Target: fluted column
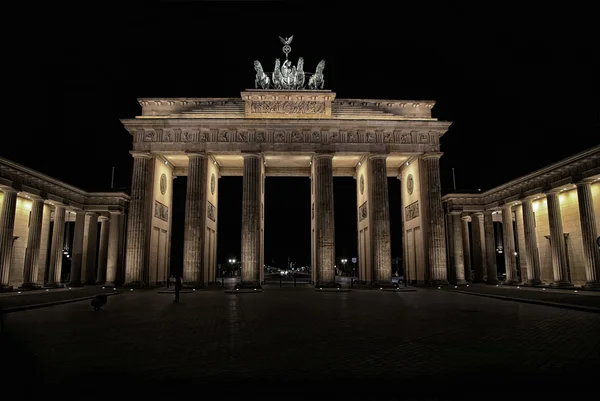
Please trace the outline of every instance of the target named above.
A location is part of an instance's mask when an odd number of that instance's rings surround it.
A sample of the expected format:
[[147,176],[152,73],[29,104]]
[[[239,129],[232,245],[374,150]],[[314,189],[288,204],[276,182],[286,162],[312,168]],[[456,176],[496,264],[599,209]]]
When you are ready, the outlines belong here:
[[14,225],[15,219],[17,192],[14,190],[9,188],[3,189],[2,209],[0,211],[0,291],[8,291],[12,290],[12,286],[9,286],[9,277],[11,265],[13,242]]
[[[392,277],[391,260],[391,245],[388,192],[387,178],[386,155],[371,155],[369,158],[369,171],[370,175],[369,179],[371,219],[371,237],[373,249],[373,255],[374,281],[380,285],[385,284],[391,284]],[[333,187],[333,180],[331,180]]]
[[523,220],[524,230],[524,236],[526,255],[528,274],[529,279],[527,284],[534,285],[542,285],[541,277],[541,273],[537,240],[537,236],[532,201],[532,199],[524,199],[522,202]]
[[452,213],[453,245],[453,255],[454,271],[455,277],[452,277],[454,284],[466,284],[464,265],[464,246],[463,241],[461,216],[459,212]]
[[314,169],[314,177],[315,229],[315,255],[318,285],[322,286],[335,285],[335,242],[334,219],[333,181],[332,154],[318,154],[313,157]]
[[514,232],[512,213],[512,205],[504,205],[502,209],[503,230],[504,254],[506,274],[506,284],[516,284],[520,282],[518,275],[516,262]]
[[487,273],[486,284],[498,284],[498,279],[496,257],[496,250],[494,228],[492,211],[485,211],[483,215],[484,219],[485,252],[486,254],[487,269]]
[[64,243],[65,219],[65,206],[55,206],[54,219],[54,223],[52,235],[51,250],[48,278],[47,287],[57,287],[61,285],[60,282],[62,270],[63,251]]
[[427,228],[428,270],[429,282],[432,285],[443,285],[448,283],[446,259],[446,245],[445,232],[444,213],[441,198],[441,191],[439,159],[443,153],[429,153],[422,156],[427,185],[427,205],[428,217]]
[[260,250],[261,198],[262,160],[260,154],[244,154],[243,187],[242,234],[241,276],[242,282],[254,285],[260,283]]
[[151,180],[154,167],[152,155],[146,153],[141,153],[133,152],[134,159],[131,194],[127,228],[126,263],[125,286],[142,286],[147,284],[147,265],[150,219],[152,218],[151,213],[151,194],[152,184]]
[[186,198],[185,215],[184,240],[183,283],[187,286],[200,288],[203,284],[203,258],[205,225],[205,217],[207,181],[207,155],[203,153],[191,153],[187,155],[189,159]]
[[598,245],[596,243],[598,232],[596,224],[594,208],[590,182],[581,182],[577,184],[577,191],[582,235],[582,239],[584,254],[584,264],[586,271],[586,283],[584,288],[593,289],[600,289],[600,253]]
[[44,200],[37,198],[39,199],[32,199],[32,207],[30,217],[27,245],[25,256],[23,276],[23,283],[20,288],[27,289],[31,289],[39,287],[36,282],[37,280],[37,267],[40,254],[40,248],[43,216]]
[[468,225],[469,217],[463,216],[461,219],[463,250],[465,280],[468,282],[472,282],[472,271],[470,254],[471,252],[470,248],[469,231]]
[[97,273],[97,240],[98,235],[97,231],[98,227],[98,215],[89,211],[86,215],[86,221],[84,230],[82,264],[82,270],[81,275],[83,284],[89,285],[93,285],[96,283]]
[[472,223],[473,256],[473,269],[475,273],[474,282],[477,283],[483,283],[487,270],[487,263],[485,239],[484,218],[483,213],[478,212],[471,215]]
[[561,287],[567,287],[572,286],[568,279],[567,265],[561,213],[559,197],[558,193],[554,192],[546,193],[550,233],[550,241],[554,278],[552,286]]
[[106,273],[106,279],[105,286],[114,286],[115,284],[117,271],[119,266],[119,245],[121,240],[120,229],[120,224],[121,212],[116,212],[110,211],[110,230],[108,236],[107,266]]
[[98,254],[98,261],[96,283],[99,284],[104,284],[106,281],[107,268],[108,250],[108,246],[110,226],[110,222],[109,218],[105,216],[100,216],[99,221],[101,222],[99,247]]
[[75,212],[75,224],[73,242],[71,264],[70,279],[69,286],[75,287],[82,286],[82,269],[84,246],[83,248],[86,218],[86,212],[79,210]]

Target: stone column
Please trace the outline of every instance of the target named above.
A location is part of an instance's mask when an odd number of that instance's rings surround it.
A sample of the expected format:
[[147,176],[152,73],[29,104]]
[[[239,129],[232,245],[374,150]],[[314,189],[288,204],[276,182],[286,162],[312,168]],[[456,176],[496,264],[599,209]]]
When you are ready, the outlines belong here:
[[71,260],[71,266],[69,286],[76,287],[82,286],[82,269],[84,246],[83,248],[86,217],[86,213],[79,210],[75,212],[75,225],[73,243],[73,252]]
[[459,285],[467,284],[465,279],[464,262],[464,248],[462,231],[463,232],[460,212],[453,212],[452,215],[453,241],[453,258],[455,277],[451,278],[454,280],[454,284]]
[[3,193],[2,208],[0,211],[0,291],[12,291],[12,286],[9,286],[9,277],[11,265],[13,242],[14,224],[15,220],[16,208],[17,192],[10,188],[2,188]]
[[473,250],[473,269],[475,272],[474,283],[482,283],[487,272],[487,262],[485,236],[484,219],[483,213],[477,212],[472,215],[472,228]]
[[115,286],[116,276],[119,265],[119,245],[121,241],[120,229],[121,227],[120,222],[121,212],[110,211],[110,229],[108,237],[107,265],[105,286]]
[[428,214],[427,231],[427,241],[429,274],[429,281],[431,285],[443,285],[448,284],[446,260],[446,245],[445,234],[444,213],[441,200],[441,191],[439,159],[443,153],[429,153],[422,157],[425,170],[427,185],[427,210]]
[[529,279],[528,284],[533,285],[542,285],[541,277],[541,273],[537,240],[537,236],[532,203],[532,199],[527,198],[522,201],[524,236],[528,274]]
[[147,282],[147,278],[146,269],[147,265],[150,219],[152,218],[151,213],[151,199],[153,165],[154,159],[149,153],[141,153],[133,152],[134,162],[132,177],[132,183],[129,213],[127,226],[126,265],[125,281],[124,285],[129,286],[144,286]]
[[493,285],[498,284],[497,271],[495,238],[492,211],[485,211],[483,215],[484,217],[484,225],[485,247],[487,266],[487,273],[486,284],[491,284]]
[[600,253],[598,245],[596,243],[598,233],[596,224],[594,208],[590,182],[581,182],[577,184],[577,191],[581,226],[584,255],[584,265],[586,269],[586,283],[584,288],[593,289],[600,289]]
[[242,283],[252,285],[259,285],[260,281],[260,250],[261,246],[260,242],[261,194],[262,159],[260,154],[244,154],[243,187],[242,234],[241,255],[241,275]]
[[515,248],[514,231],[512,215],[512,205],[503,205],[502,211],[503,229],[504,254],[506,274],[506,284],[518,284],[520,281],[518,275],[516,261]]
[[[369,155],[369,179],[371,219],[371,240],[373,252],[373,265],[374,271],[373,280],[378,285],[391,285],[392,278],[391,257],[391,244],[390,231],[389,208],[386,159],[388,155]],[[331,226],[334,230],[333,221],[333,200],[331,200],[331,207],[332,213]],[[333,177],[331,174],[331,192],[333,189]],[[335,248],[332,253],[335,257]]]
[[567,265],[561,213],[558,193],[554,192],[546,193],[547,202],[550,234],[550,241],[554,278],[552,286],[561,287],[568,287],[572,286],[568,279]]
[[205,216],[207,193],[207,155],[202,153],[193,153],[188,154],[189,162],[186,195],[184,241],[183,281],[184,285],[196,288],[202,287],[204,282],[203,265],[204,236],[206,229]]
[[93,285],[96,283],[97,263],[97,237],[98,215],[94,213],[88,212],[86,215],[86,222],[84,230],[82,265],[82,271],[81,275],[83,284],[89,285]]
[[326,286],[335,286],[335,243],[334,220],[333,179],[332,154],[316,154],[313,159],[314,169],[315,227],[315,255],[316,265],[314,268],[318,269],[317,279],[318,281],[317,285],[321,287]]
[[36,284],[37,278],[37,266],[39,259],[42,228],[44,203],[43,199],[35,198],[32,201],[32,207],[30,217],[27,245],[25,256],[23,276],[23,283],[20,288],[27,289],[32,289],[40,287]]
[[49,267],[47,287],[59,287],[61,277],[64,241],[65,221],[65,207],[57,205],[55,208],[54,217],[54,223],[52,236],[50,262]]
[[96,284],[104,284],[106,281],[107,269],[108,247],[110,225],[110,221],[108,217],[102,216],[99,219],[100,223],[101,221],[100,238],[98,256],[98,262],[97,271]]
[[470,282],[472,281],[472,271],[470,253],[471,253],[470,248],[469,232],[468,225],[469,217],[464,216],[461,218],[462,222],[462,237],[463,247],[464,269],[465,281]]

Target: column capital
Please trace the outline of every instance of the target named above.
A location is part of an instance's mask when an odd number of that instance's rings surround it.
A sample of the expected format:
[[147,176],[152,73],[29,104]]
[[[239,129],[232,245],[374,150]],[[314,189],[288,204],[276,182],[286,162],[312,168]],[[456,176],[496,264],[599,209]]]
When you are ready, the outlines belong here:
[[331,158],[331,160],[334,156],[334,154],[333,153],[329,153],[325,152],[322,153],[318,152],[320,153],[315,153],[313,156],[313,158]]
[[428,152],[430,153],[426,153],[421,156],[422,159],[440,159],[443,154],[443,152]]
[[89,211],[86,211],[85,214],[87,216],[97,216],[97,213]]
[[98,221],[105,222],[103,221],[108,221],[110,220],[109,217],[102,215],[101,214],[98,218]]
[[0,191],[7,193],[18,192],[17,190],[11,187],[5,186],[0,186]]
[[122,211],[116,210],[113,210],[109,211],[109,212],[111,216],[115,215],[117,216],[122,214]]
[[370,159],[383,159],[385,160],[390,155],[387,153],[372,153],[367,157]]
[[249,158],[261,158],[262,156],[262,154],[261,153],[251,152],[242,152],[242,155],[244,159]]
[[461,217],[462,220],[467,222],[471,221],[471,217],[468,215],[462,214]]
[[575,184],[577,187],[584,186],[588,186],[594,183],[600,183],[600,178],[586,178],[575,183]]
[[[479,212],[474,212],[472,215],[478,218],[484,215],[484,212],[478,211]],[[490,212],[491,214],[491,211]]]
[[153,156],[149,152],[133,151],[128,152],[135,158],[142,158],[151,159]]
[[461,216],[462,214],[462,210],[452,210],[448,212],[448,214],[453,215],[457,215]]
[[189,151],[191,152],[185,152],[186,156],[188,156],[188,158],[205,158],[209,156],[204,152],[195,152]]

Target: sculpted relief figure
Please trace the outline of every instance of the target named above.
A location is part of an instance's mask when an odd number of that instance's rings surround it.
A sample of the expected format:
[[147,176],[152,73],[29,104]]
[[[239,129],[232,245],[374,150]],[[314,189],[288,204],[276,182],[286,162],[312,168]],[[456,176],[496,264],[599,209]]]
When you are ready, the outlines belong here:
[[323,72],[325,65],[325,60],[321,60],[317,66],[316,70],[314,75],[310,77],[308,85],[310,89],[314,90],[319,89],[323,89],[324,83],[324,77]]
[[258,60],[254,60],[254,67],[256,71],[255,84],[255,88],[258,88],[259,83],[261,87],[263,89],[268,89],[269,87],[270,82],[269,77],[265,74],[261,64]]

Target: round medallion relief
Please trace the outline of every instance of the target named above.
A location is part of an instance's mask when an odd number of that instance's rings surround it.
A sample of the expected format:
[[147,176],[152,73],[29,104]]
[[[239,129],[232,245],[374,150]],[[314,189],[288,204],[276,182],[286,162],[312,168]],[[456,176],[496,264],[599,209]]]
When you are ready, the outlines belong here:
[[413,193],[414,187],[414,182],[413,177],[410,173],[407,178],[407,187],[408,193],[409,195]]
[[210,189],[211,187],[211,194],[213,194],[214,196],[215,190],[215,186],[216,184],[214,172],[211,176]]
[[163,195],[166,193],[167,185],[167,178],[165,174],[162,174],[160,178],[160,190]]
[[364,175],[361,174],[360,181],[360,194],[362,195],[364,191]]

